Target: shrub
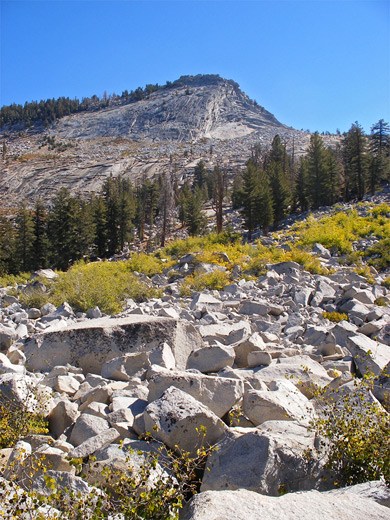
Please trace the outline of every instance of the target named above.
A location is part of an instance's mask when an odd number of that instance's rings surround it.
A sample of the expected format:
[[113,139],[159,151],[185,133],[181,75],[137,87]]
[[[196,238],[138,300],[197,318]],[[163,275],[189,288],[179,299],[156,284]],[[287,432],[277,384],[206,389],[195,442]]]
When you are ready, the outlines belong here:
[[165,264],[158,258],[155,256],[143,253],[139,254],[135,254],[128,260],[124,262],[126,266],[131,272],[136,271],[139,273],[144,274],[148,276],[152,276],[156,274],[160,274],[164,268],[169,267],[169,264],[165,263]]
[[375,217],[382,216],[390,216],[390,207],[388,204],[384,203],[381,204],[376,206],[371,210],[371,214]]
[[15,286],[19,284],[25,284],[29,279],[31,275],[31,273],[25,273],[23,272],[16,275],[8,274],[6,274],[0,277],[0,287],[4,287]]
[[75,311],[85,311],[90,308],[97,306],[105,313],[117,313],[123,309],[123,303],[126,298],[131,298],[138,302],[157,296],[158,292],[129,272],[126,262],[98,262],[89,264],[81,263],[74,266],[68,271],[60,275],[53,287],[49,300],[59,306],[62,302],[67,301]]
[[[4,492],[0,509],[0,516],[4,510],[8,513],[6,518],[19,519],[24,508],[33,514],[28,517],[35,520],[50,520],[56,518],[55,511],[59,512],[61,518],[65,520],[79,520],[83,519],[98,520],[118,518],[125,520],[177,520],[184,500],[189,498],[199,490],[201,477],[208,455],[217,447],[203,446],[205,432],[199,431],[201,446],[194,457],[190,457],[188,452],[183,452],[176,448],[175,452],[161,445],[147,453],[138,452],[138,455],[145,457],[144,462],[135,470],[130,456],[126,459],[125,466],[118,470],[107,467],[102,468],[98,466],[94,469],[95,461],[91,458],[87,467],[85,476],[91,482],[96,481],[96,487],[88,494],[76,494],[60,487],[58,482],[49,474],[44,474],[46,489],[44,495],[32,492],[13,494]],[[77,468],[81,467],[82,460],[73,460],[72,464]],[[9,487],[18,488],[17,480],[11,480]],[[48,507],[53,516],[48,512],[40,513],[42,506]],[[6,485],[3,480],[0,484],[0,496],[2,487]],[[43,468],[44,463],[35,466],[35,468]]]
[[11,397],[0,392],[0,448],[12,447],[23,437],[29,434],[41,434],[48,433],[47,422],[43,411],[46,399],[45,395],[39,392],[34,386],[31,385],[26,387],[25,398],[21,400]]
[[320,408],[320,417],[312,423],[312,427],[322,438],[326,439],[327,466],[340,475],[340,485],[350,485],[383,478],[386,483],[390,488],[390,416],[387,412],[372,396],[370,391],[374,382],[373,377],[368,377],[361,381],[356,381],[354,390],[349,394],[340,395],[332,398],[324,392],[319,398]]
[[385,287],[389,289],[390,289],[390,277],[387,277],[383,280],[382,285]]
[[195,274],[187,276],[187,277],[180,287],[180,292],[182,296],[191,296],[192,291],[199,292],[205,289],[216,290],[223,290],[227,285],[231,283],[230,274],[226,271],[216,270],[210,273]]
[[323,312],[322,315],[325,319],[327,319],[332,322],[338,323],[343,320],[348,321],[348,317],[347,315],[343,313],[333,312]]

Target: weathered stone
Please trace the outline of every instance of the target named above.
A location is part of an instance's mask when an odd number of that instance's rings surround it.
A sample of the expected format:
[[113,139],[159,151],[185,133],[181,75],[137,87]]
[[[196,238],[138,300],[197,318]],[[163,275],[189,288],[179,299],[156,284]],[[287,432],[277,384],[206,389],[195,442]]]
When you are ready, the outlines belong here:
[[263,494],[278,496],[281,489],[291,492],[312,489],[326,489],[332,486],[332,481],[320,478],[326,474],[323,469],[323,461],[313,458],[309,465],[304,453],[308,450],[314,450],[315,435],[302,426],[290,421],[268,421],[257,428],[251,429],[238,428],[230,430],[220,442],[218,451],[214,452],[209,456],[202,484],[201,491],[235,489],[243,488]]
[[77,404],[64,399],[59,401],[51,411],[49,417],[49,428],[51,433],[57,438],[70,426],[76,421],[80,414],[78,410]]
[[173,386],[189,394],[206,406],[219,417],[223,417],[243,395],[243,384],[241,380],[204,375],[200,373],[192,373],[188,371],[171,371],[158,367],[151,367],[149,378],[149,395],[148,400],[151,402],[161,397],[164,392],[170,387]]
[[251,315],[260,315],[265,316],[268,312],[268,306],[265,304],[260,302],[245,300],[240,306],[238,312],[241,314],[253,316]]
[[31,308],[27,310],[28,316],[28,318],[31,319],[37,319],[41,316],[41,312],[39,309],[35,308]]
[[16,332],[14,328],[8,327],[2,324],[0,324],[0,351],[6,351],[17,338],[17,336]]
[[287,380],[271,384],[271,389],[267,391],[251,390],[245,392],[243,402],[243,409],[245,414],[255,426],[271,420],[294,420],[299,423],[307,425],[314,415],[314,410],[312,405],[308,399],[298,390],[294,384]]
[[249,367],[253,367],[263,365],[270,365],[272,361],[272,358],[270,353],[265,351],[253,351],[248,353],[247,360],[247,366]]
[[263,351],[265,348],[265,343],[260,334],[256,332],[248,338],[234,346],[235,354],[235,363],[239,368],[243,368],[248,366],[248,353],[256,351]]
[[331,258],[331,254],[330,251],[321,244],[319,243],[315,243],[312,249],[313,252],[323,258],[327,259]]
[[203,346],[202,340],[191,324],[166,318],[157,318],[146,316],[131,316],[124,318],[117,319],[105,318],[85,321],[77,324],[73,324],[65,330],[37,334],[26,342],[25,349],[27,365],[30,370],[47,370],[57,365],[63,365],[70,363],[80,367],[86,372],[100,374],[103,364],[112,359],[126,353],[134,353],[150,351],[165,341],[169,342],[175,357],[177,366],[184,368],[191,351]]
[[84,413],[79,416],[74,425],[70,436],[69,441],[73,446],[77,447],[90,438],[95,436],[109,429],[109,423],[104,419],[88,414]]
[[86,317],[90,319],[97,319],[102,317],[102,313],[97,305],[93,308],[91,308],[87,310]]
[[101,373],[102,377],[118,381],[127,381],[134,377],[144,378],[147,370],[150,365],[148,352],[138,352],[140,353],[128,354],[124,354],[123,356],[117,357],[105,363],[102,367]]
[[120,435],[116,429],[110,428],[96,435],[85,440],[85,441],[69,452],[69,457],[74,458],[84,458],[92,454],[98,450],[110,444],[115,442],[119,439]]
[[321,493],[315,490],[299,493],[290,493],[280,497],[273,497],[267,496],[243,489],[228,491],[224,490],[218,491],[207,491],[194,496],[189,503],[180,514],[180,520],[218,520],[230,518],[237,520],[257,520],[261,519],[274,520],[284,519],[317,520],[355,520],[359,519],[372,520],[385,520],[388,516],[388,509],[380,504],[376,504],[372,499],[361,496],[355,496],[347,492],[336,495],[332,492],[325,492]]
[[168,343],[163,343],[157,347],[149,352],[149,363],[158,365],[168,369],[175,369],[176,365],[175,359],[171,349]]
[[354,359],[355,363],[362,374],[369,372],[372,372],[378,376],[390,361],[390,348],[387,346],[377,342],[361,334],[357,334],[348,338],[346,343],[347,347]]
[[308,356],[292,356],[294,357],[279,358],[277,363],[274,362],[270,365],[253,371],[253,377],[265,382],[268,386],[274,382],[289,379],[306,397],[311,398],[313,394],[313,386],[316,385],[323,387],[330,383],[331,379],[323,366],[319,363],[315,361]]
[[222,346],[214,346],[212,347],[204,347],[192,352],[189,357],[187,363],[187,368],[192,369],[190,368],[196,369],[203,373],[215,372],[227,366],[233,366],[235,355],[234,349],[232,347]]
[[195,399],[190,395],[174,387],[170,387],[164,393],[161,398],[153,402],[146,407],[144,414],[145,428],[150,431],[154,438],[163,442],[168,446],[173,449],[177,447],[181,450],[190,452],[190,456],[195,456],[198,449],[204,446],[215,444],[227,430],[227,426],[210,410]]

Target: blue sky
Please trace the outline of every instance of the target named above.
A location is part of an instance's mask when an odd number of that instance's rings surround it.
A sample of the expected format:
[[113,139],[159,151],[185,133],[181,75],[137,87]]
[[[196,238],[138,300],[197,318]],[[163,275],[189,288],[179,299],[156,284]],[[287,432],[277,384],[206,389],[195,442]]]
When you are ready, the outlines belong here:
[[94,0],[87,1],[69,0],[35,1],[1,0],[1,52],[0,105],[64,96],[81,98],[95,94],[102,96],[104,91],[120,94],[125,89],[131,90],[149,83],[163,84],[185,74],[215,73],[238,82],[245,92],[277,117],[281,122],[297,128],[323,131],[348,130],[356,119],[369,133],[371,125],[381,118],[390,120],[390,0],[326,0],[281,0],[199,1],[133,0],[116,1]]

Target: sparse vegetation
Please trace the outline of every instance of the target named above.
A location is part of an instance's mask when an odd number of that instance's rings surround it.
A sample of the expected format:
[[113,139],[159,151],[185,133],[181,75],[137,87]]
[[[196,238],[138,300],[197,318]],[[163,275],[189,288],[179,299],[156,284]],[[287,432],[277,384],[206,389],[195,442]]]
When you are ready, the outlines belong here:
[[345,313],[331,312],[323,312],[322,314],[323,318],[327,319],[332,322],[337,323],[338,323],[343,320],[348,321],[348,317]]
[[350,485],[374,480],[383,479],[390,488],[390,414],[372,396],[371,392],[374,382],[373,377],[367,376],[362,380],[356,380],[354,388],[348,393],[330,395],[326,393],[322,393],[318,396],[321,406],[319,419],[313,422],[312,426],[318,434],[326,440],[327,465],[340,476],[339,485]]

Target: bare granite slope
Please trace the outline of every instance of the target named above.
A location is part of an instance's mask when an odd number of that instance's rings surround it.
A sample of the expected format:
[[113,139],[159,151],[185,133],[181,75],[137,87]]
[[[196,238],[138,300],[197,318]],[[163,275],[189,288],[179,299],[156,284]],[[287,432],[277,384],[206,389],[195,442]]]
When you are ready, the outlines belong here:
[[214,76],[195,76],[188,80],[185,84],[175,88],[165,88],[153,93],[145,99],[131,104],[111,107],[107,109],[68,116],[59,120],[50,131],[63,138],[124,137],[136,140],[178,141],[185,142],[205,138],[230,139],[240,138],[268,126],[285,128],[273,115],[252,101],[239,88],[235,82]]
[[[234,81],[221,78],[215,75],[183,77],[171,87],[162,87],[143,100],[126,104],[111,99],[111,106],[98,110],[78,113],[62,118],[46,129],[31,129],[26,131],[2,133],[8,147],[6,160],[0,157],[0,201],[3,206],[14,208],[20,200],[27,200],[31,204],[39,197],[48,201],[60,187],[67,187],[72,194],[84,196],[92,192],[99,192],[104,181],[110,175],[121,175],[135,183],[142,178],[155,176],[168,171],[175,172],[179,184],[192,175],[195,166],[199,160],[204,160],[210,170],[218,163],[228,174],[235,175],[243,168],[255,145],[269,146],[274,136],[278,133],[290,152],[294,146],[295,158],[305,152],[310,140],[310,133],[296,130],[279,123],[274,116],[249,98]],[[325,136],[327,145],[334,145],[335,136]],[[47,141],[49,137],[56,140],[54,146]]]

